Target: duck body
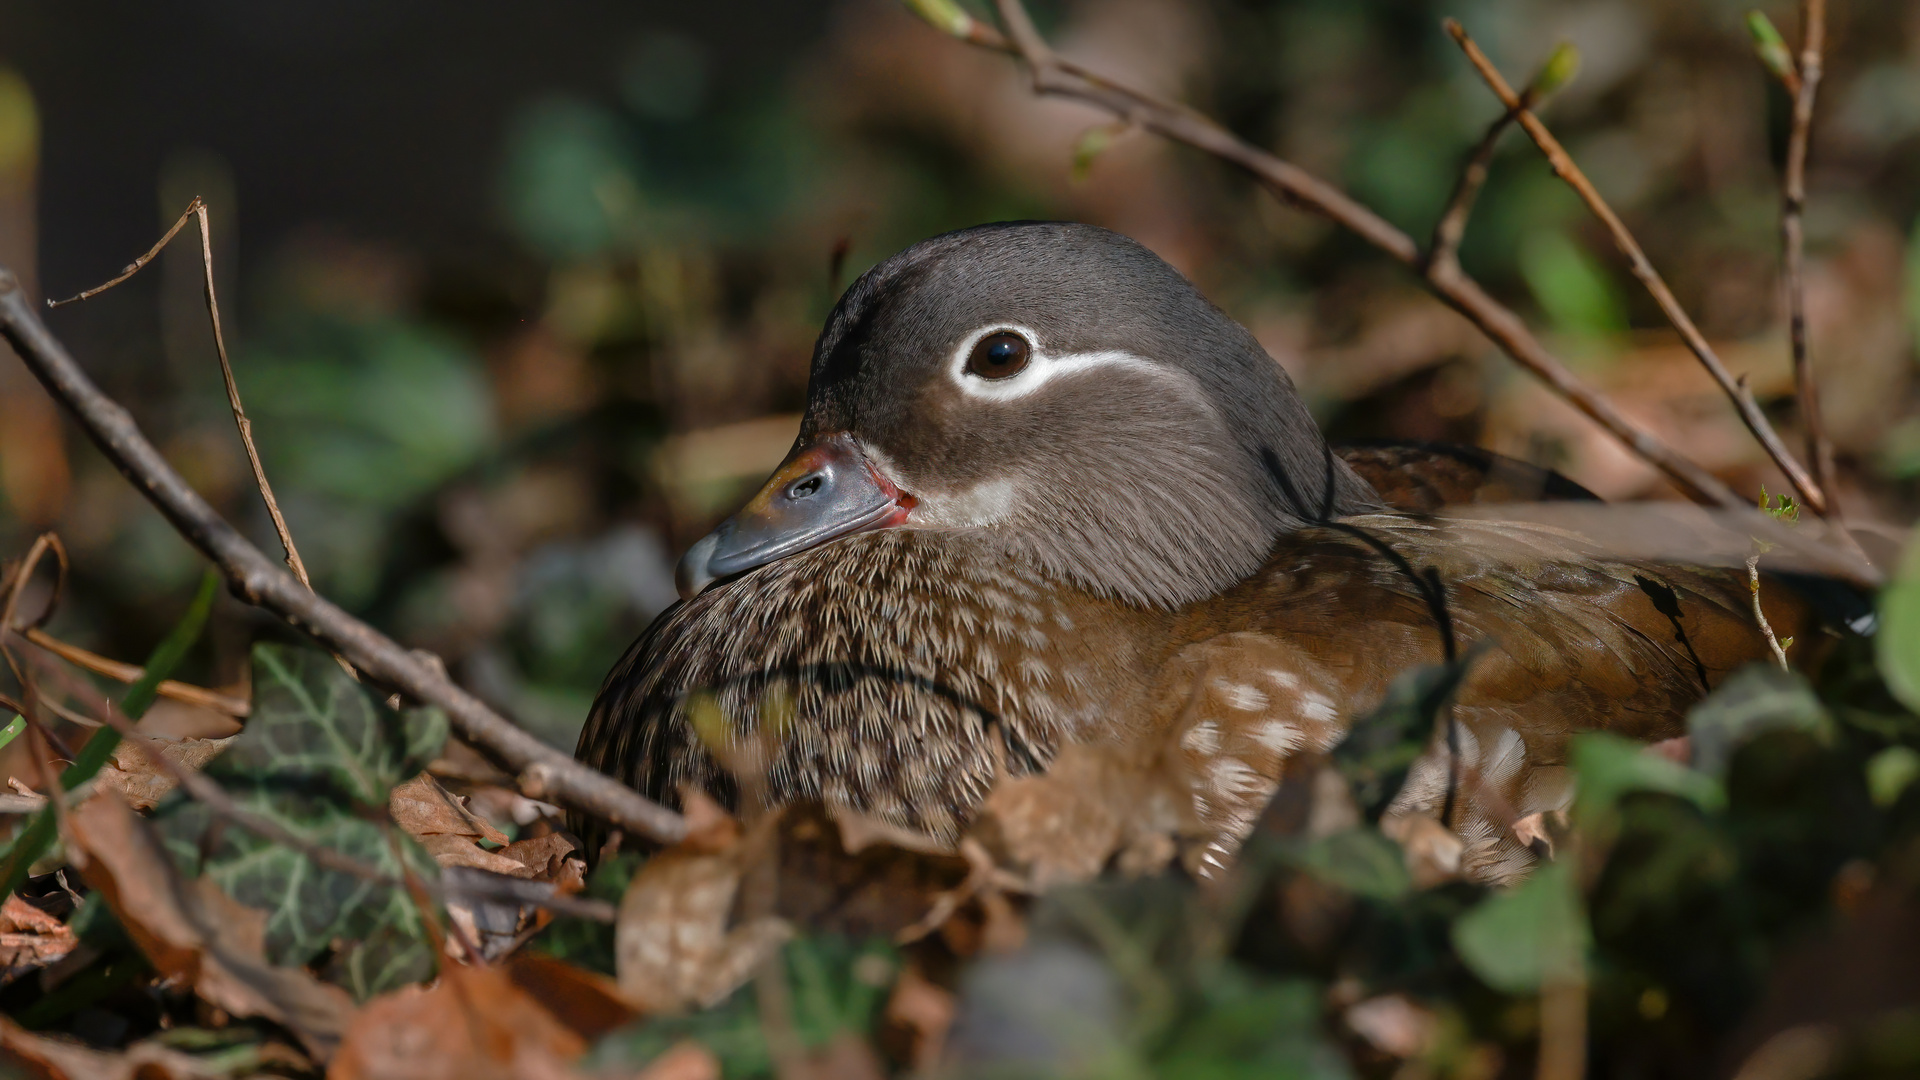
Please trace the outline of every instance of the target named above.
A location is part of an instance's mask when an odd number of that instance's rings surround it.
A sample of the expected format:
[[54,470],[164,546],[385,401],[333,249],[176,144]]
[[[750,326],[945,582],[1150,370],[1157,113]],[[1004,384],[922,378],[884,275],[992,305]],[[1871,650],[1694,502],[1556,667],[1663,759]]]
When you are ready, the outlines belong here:
[[[1000,800],[1046,782],[1069,807],[1053,815],[1094,873],[1112,857],[1147,866],[1178,856],[1200,873],[1224,864],[1276,789],[1290,755],[1334,747],[1403,671],[1478,647],[1455,701],[1459,766],[1476,779],[1446,822],[1463,840],[1462,868],[1487,881],[1513,878],[1535,858],[1512,828],[1514,818],[1567,805],[1567,737],[1594,728],[1652,741],[1683,733],[1685,709],[1734,668],[1766,655],[1745,578],[1735,572],[1616,561],[1576,534],[1544,525],[1400,514],[1456,501],[1494,471],[1549,498],[1586,494],[1550,474],[1475,451],[1329,449],[1279,365],[1181,276],[1131,240],[1086,225],[1020,223],[949,233],[880,263],[847,291],[817,345],[802,431],[789,458],[749,504],[689,551],[680,568],[684,601],[661,616],[610,673],[579,740],[579,758],[669,803],[690,786],[738,799],[743,760],[762,801],[820,800],[951,842]],[[1441,815],[1454,763],[1437,735],[1388,813],[1407,820]],[[1801,625],[1800,608],[1769,589],[1769,612],[1783,635]],[[1140,860],[1139,837],[1174,837]]]
[[[1011,562],[989,535],[905,529],[859,534],[752,571],[665,613],[612,672],[580,742],[586,761],[669,801],[687,785],[732,796],[736,781],[721,761],[744,744],[767,741],[763,795],[775,804],[804,800],[844,806],[950,842],[970,825],[998,778],[1043,775],[1069,746],[1090,751],[1136,786],[1141,819],[1116,830],[1157,828],[1175,834],[1195,868],[1221,864],[1251,828],[1294,752],[1331,750],[1378,703],[1395,675],[1444,656],[1427,596],[1393,563],[1349,532],[1323,526],[1291,532],[1260,570],[1223,593],[1168,612],[1096,596]],[[1746,582],[1730,571],[1632,565],[1600,559],[1577,537],[1541,525],[1431,520],[1385,512],[1340,521],[1442,579],[1459,651],[1482,642],[1456,700],[1461,761],[1497,792],[1506,812],[1470,797],[1454,819],[1468,873],[1499,881],[1525,871],[1535,856],[1505,819],[1567,806],[1566,742],[1578,730],[1605,730],[1650,742],[1683,734],[1686,709],[1732,670],[1765,654],[1752,623]],[[1450,770],[1445,742],[1437,737],[1390,813],[1439,817]],[[1769,607],[1780,626],[1799,625],[1799,606],[1769,590]],[[702,731],[701,702],[726,724]]]

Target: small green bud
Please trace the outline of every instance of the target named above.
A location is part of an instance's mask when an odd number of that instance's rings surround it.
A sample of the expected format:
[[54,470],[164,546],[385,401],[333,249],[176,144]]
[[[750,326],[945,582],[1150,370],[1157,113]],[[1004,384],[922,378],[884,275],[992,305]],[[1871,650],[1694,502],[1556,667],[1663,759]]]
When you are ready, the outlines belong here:
[[905,0],[906,5],[920,18],[936,29],[951,36],[964,38],[971,35],[975,20],[953,0]]
[[1580,62],[1580,55],[1577,48],[1570,42],[1561,42],[1532,79],[1529,89],[1535,100],[1543,99],[1569,83],[1576,76]]
[[1799,506],[1793,496],[1786,494],[1771,497],[1762,483],[1758,508],[1777,520],[1789,525],[1797,524],[1799,517]]
[[1797,69],[1789,49],[1781,35],[1764,13],[1755,10],[1748,13],[1747,24],[1757,55],[1764,67],[1777,78],[1785,81],[1797,77]]

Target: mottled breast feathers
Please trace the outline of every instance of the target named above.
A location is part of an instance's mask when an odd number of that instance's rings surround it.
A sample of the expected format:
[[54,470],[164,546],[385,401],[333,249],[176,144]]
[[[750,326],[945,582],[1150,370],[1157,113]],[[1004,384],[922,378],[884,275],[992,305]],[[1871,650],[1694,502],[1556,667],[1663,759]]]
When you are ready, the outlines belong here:
[[[968,825],[996,779],[1044,772],[1070,745],[1103,757],[1099,774],[1137,789],[1087,793],[1121,807],[1178,805],[1157,823],[1182,834],[1194,869],[1223,861],[1250,829],[1292,752],[1333,747],[1401,671],[1443,655],[1432,603],[1406,571],[1436,573],[1459,651],[1485,640],[1457,700],[1462,758],[1503,806],[1469,798],[1455,821],[1469,871],[1496,881],[1522,871],[1533,857],[1508,829],[1512,816],[1566,805],[1565,746],[1572,731],[1599,728],[1650,740],[1678,734],[1687,706],[1734,667],[1763,655],[1744,578],[1736,573],[1612,563],[1573,535],[1546,526],[1377,514],[1284,535],[1261,570],[1225,593],[1168,613],[1090,596],[1013,559],[985,531],[900,529],[852,536],[744,574],[666,613],[611,673],[579,743],[585,760],[670,803],[684,784],[738,796],[722,758],[749,744],[766,747],[765,793],[773,803],[819,798],[950,840]],[[1449,773],[1444,742],[1436,740],[1391,812],[1437,816]],[[1781,632],[1801,623],[1798,606],[1768,594]]]

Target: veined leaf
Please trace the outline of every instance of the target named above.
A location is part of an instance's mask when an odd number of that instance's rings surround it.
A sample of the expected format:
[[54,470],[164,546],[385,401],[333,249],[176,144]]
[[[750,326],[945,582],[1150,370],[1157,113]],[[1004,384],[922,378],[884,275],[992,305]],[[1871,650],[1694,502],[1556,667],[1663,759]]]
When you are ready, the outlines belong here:
[[[323,652],[263,643],[254,649],[253,711],[244,731],[205,771],[253,813],[272,820],[306,839],[397,875],[408,869],[429,881],[437,872],[432,859],[384,822],[388,791],[423,768],[446,740],[446,718],[436,710],[389,711]],[[188,873],[205,872],[241,903],[268,911],[266,951],[272,963],[288,966],[316,963],[333,948],[326,975],[361,998],[430,976],[435,966],[420,914],[404,891],[317,866],[303,855],[237,828],[219,827],[204,806],[176,796],[156,816],[169,845]]]

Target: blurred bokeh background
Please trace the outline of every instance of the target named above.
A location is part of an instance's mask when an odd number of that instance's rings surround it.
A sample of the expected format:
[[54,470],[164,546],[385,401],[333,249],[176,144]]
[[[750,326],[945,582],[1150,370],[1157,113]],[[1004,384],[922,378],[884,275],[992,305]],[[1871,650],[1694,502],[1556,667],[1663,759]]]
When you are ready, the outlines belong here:
[[[1011,62],[940,37],[889,0],[683,4],[565,0],[535,5],[349,2],[56,4],[0,0],[0,257],[41,295],[66,296],[111,277],[200,194],[211,204],[225,328],[266,467],[319,589],[411,643],[438,651],[466,684],[552,741],[569,748],[602,674],[671,597],[671,559],[764,477],[793,439],[812,339],[839,289],[868,265],[923,236],[985,221],[1036,216],[1091,221],[1134,235],[1191,275],[1292,373],[1333,435],[1474,442],[1560,469],[1609,498],[1672,497],[1658,477],[1534,383],[1394,266],[1325,223],[1284,207],[1218,163],[1136,134],[1076,162],[1082,134],[1106,117],[1033,98]],[[1755,62],[1741,18],[1751,0],[1089,0],[1035,5],[1044,29],[1075,59],[1184,100],[1351,192],[1422,238],[1496,105],[1438,26],[1458,15],[1516,82],[1566,38],[1584,63],[1545,113],[1737,372],[1744,372],[1797,447],[1777,266],[1778,175],[1789,103]],[[1838,0],[1816,134],[1809,211],[1811,335],[1850,512],[1865,529],[1912,520],[1920,456],[1913,329],[1920,301],[1920,6]],[[1504,143],[1464,247],[1464,262],[1621,407],[1747,492],[1785,487],[1582,209],[1516,132]],[[38,530],[57,529],[74,554],[73,585],[50,629],[98,652],[138,661],[177,615],[201,568],[195,555],[57,412],[15,359],[0,354],[0,558],[18,558]],[[277,552],[221,392],[190,230],[156,265],[114,291],[50,315],[54,328],[208,498]],[[243,677],[245,644],[265,626],[230,602],[186,677],[223,686]],[[84,709],[96,687],[49,666],[45,684]],[[203,730],[219,722],[168,703],[148,723]],[[1773,19],[1795,40],[1793,8],[1772,4]]]

